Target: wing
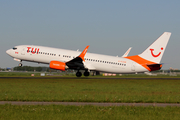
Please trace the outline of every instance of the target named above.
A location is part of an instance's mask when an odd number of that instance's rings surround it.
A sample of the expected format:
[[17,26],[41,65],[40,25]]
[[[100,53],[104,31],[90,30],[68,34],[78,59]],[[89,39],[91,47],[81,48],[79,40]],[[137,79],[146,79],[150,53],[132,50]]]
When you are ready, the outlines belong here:
[[67,62],[66,61],[66,65],[67,65],[69,69],[76,69],[74,70],[78,69],[82,69],[86,70],[87,68],[86,69],[83,63],[84,60],[85,62],[85,59],[84,58],[89,47],[89,45],[88,45],[79,56]]

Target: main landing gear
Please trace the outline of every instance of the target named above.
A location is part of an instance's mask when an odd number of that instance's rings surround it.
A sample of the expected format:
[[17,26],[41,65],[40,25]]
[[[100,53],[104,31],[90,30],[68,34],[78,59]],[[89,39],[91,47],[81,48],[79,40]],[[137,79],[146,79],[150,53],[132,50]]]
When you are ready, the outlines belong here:
[[[82,73],[78,70],[76,74],[77,77],[81,77],[82,75]],[[84,72],[84,76],[89,76],[90,74],[90,72],[86,71]]]
[[82,73],[78,71],[76,74],[77,77],[81,77],[82,75]]
[[84,72],[84,76],[89,76],[90,74],[90,72],[86,71]]

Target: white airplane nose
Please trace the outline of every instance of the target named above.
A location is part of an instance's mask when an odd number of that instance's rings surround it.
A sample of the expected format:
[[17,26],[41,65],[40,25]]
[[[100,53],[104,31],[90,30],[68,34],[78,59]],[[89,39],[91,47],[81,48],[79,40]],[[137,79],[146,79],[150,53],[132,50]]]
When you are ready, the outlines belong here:
[[5,52],[9,55],[11,54],[11,50],[10,49]]

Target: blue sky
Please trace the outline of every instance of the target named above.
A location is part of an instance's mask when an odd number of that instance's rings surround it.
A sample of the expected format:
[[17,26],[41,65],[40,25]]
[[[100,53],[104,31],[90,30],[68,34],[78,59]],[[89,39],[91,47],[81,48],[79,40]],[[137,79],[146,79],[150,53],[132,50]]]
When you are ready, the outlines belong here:
[[[163,69],[167,69],[171,67],[180,69],[180,52],[179,54],[180,46],[180,13],[179,15],[180,7],[180,1],[176,0],[168,1],[170,0],[153,0],[149,1],[145,0],[136,0],[138,1],[130,0],[91,0],[87,1],[83,0],[63,0],[53,0],[49,1],[45,0],[28,0],[30,1],[18,0],[14,1],[0,0],[0,42],[1,40],[0,49],[0,67],[4,68],[7,67],[14,67],[19,64],[4,52],[16,45],[28,44],[33,45],[40,45],[52,47],[70,49],[75,50],[80,49],[81,51],[88,45],[90,45],[88,52],[97,53],[115,56],[121,56],[129,47],[133,47],[129,55],[135,55],[142,52],[151,44],[164,32],[173,32],[161,62],[164,63]],[[35,63],[23,62],[24,65],[43,66]]]

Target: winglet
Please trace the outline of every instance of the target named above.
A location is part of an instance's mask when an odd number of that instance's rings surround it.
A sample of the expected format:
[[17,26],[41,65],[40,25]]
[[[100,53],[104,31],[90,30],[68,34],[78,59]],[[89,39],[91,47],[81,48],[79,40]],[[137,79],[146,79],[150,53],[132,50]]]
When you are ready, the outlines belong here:
[[89,47],[89,45],[87,46],[86,47],[83,51],[79,56],[83,61],[85,61],[84,57]]
[[122,57],[127,57],[132,47],[130,47],[125,53]]

